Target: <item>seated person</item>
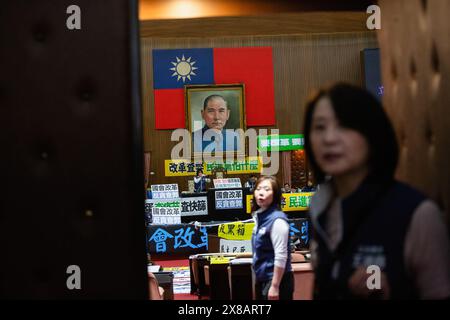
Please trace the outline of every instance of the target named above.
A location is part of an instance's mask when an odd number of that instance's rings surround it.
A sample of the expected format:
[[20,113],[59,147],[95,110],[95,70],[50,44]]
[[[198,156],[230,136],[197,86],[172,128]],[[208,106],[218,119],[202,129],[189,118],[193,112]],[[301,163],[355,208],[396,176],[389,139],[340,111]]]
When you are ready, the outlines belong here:
[[257,179],[256,175],[252,174],[247,182],[245,183],[244,187],[249,188],[252,193],[256,184]]
[[240,142],[239,135],[232,129],[224,129],[230,116],[230,109],[228,108],[226,100],[220,95],[215,94],[207,97],[204,101],[203,108],[201,111],[201,115],[205,123],[204,127],[200,130],[193,131],[194,152],[209,152],[238,151],[240,148]]
[[282,193],[292,193],[292,190],[289,183],[285,183],[283,188],[281,189],[282,191]]
[[316,189],[313,184],[311,180],[310,179],[307,183],[307,184],[304,188],[303,187],[301,192],[315,192],[316,190]]

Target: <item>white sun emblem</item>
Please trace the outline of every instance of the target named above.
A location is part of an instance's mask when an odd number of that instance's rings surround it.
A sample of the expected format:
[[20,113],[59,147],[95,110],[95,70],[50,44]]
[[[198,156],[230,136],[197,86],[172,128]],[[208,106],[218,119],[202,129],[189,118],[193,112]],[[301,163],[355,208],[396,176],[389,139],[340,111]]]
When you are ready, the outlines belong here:
[[170,62],[175,66],[169,69],[175,72],[172,75],[172,77],[177,76],[177,80],[178,82],[181,78],[182,79],[184,83],[186,79],[191,80],[191,75],[196,75],[194,71],[194,70],[199,69],[193,66],[197,62],[195,61],[191,61],[191,56],[187,59],[185,59],[184,54],[181,59],[177,57],[176,58],[177,62]]

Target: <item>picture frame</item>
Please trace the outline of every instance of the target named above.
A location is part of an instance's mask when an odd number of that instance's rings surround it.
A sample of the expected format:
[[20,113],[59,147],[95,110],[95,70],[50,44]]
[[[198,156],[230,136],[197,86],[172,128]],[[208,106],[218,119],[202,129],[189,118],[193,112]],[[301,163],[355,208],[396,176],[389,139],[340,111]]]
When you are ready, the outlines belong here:
[[[218,85],[184,85],[185,95],[186,127],[191,135],[191,149],[194,156],[210,154],[214,156],[219,156],[223,154],[227,156],[245,156],[246,152],[245,141],[244,136],[233,133],[237,129],[242,129],[244,133],[246,129],[245,120],[245,89],[244,84],[222,84]],[[225,101],[226,107],[225,114],[218,111],[219,106],[223,104],[219,101]],[[206,98],[214,96],[208,100],[206,109],[204,109]],[[223,140],[214,144],[216,138]],[[215,136],[215,132],[223,134]],[[215,138],[210,138],[212,134]]]

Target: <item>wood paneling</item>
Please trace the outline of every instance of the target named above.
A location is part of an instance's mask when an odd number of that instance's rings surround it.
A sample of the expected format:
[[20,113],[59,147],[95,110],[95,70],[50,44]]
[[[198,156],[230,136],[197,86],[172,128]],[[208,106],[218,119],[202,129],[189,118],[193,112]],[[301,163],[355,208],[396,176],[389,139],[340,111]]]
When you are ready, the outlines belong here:
[[[144,131],[145,151],[152,151],[151,168],[156,174],[150,177],[150,183],[178,183],[181,190],[187,190],[187,178],[164,177],[164,160],[169,159],[171,148],[177,144],[170,141],[172,130],[155,130],[154,122],[152,66],[152,49],[161,48],[223,47],[260,46],[271,46],[273,50],[273,65],[274,71],[276,118],[276,128],[280,129],[280,134],[300,133],[303,125],[303,114],[305,101],[313,89],[333,81],[346,81],[357,84],[361,84],[360,49],[377,47],[376,35],[371,31],[327,34],[309,34],[258,36],[243,36],[191,38],[173,38],[155,37],[144,37],[141,41],[141,46],[144,112]],[[277,176],[281,180],[281,170]],[[245,27],[244,19],[240,26]],[[243,176],[243,183],[248,176]]]
[[387,111],[394,124],[400,146],[400,156],[397,177],[415,186],[434,199],[447,214],[447,222],[450,227],[450,119],[448,115],[450,96],[450,44],[449,40],[450,26],[448,18],[450,4],[449,0],[403,1],[380,1],[382,16],[382,28],[379,34],[383,81],[385,89],[384,102]]
[[222,37],[231,36],[283,35],[294,34],[308,34],[325,33],[348,32],[360,32],[367,31],[366,26],[367,13],[363,12],[343,11],[341,12],[317,12],[295,13],[284,13],[258,16],[238,17],[228,17],[185,19],[153,20],[147,20],[141,21],[141,37],[166,38]]

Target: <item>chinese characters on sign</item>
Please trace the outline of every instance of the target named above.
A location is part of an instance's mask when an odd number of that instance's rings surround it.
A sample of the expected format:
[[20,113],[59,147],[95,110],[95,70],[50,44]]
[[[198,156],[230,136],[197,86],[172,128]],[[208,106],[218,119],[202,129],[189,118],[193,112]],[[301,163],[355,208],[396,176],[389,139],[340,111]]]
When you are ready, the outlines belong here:
[[[240,242],[248,240],[251,240],[252,235],[252,231],[254,227],[254,223],[232,222],[234,223],[229,223],[221,224],[218,228],[218,237],[225,240],[230,240]],[[296,238],[300,241],[299,246],[303,248],[308,247],[310,238],[309,229],[309,220],[304,218],[298,219],[287,219],[290,227],[290,234],[291,238]]]
[[238,209],[244,208],[243,207],[243,199],[242,190],[224,190],[222,191],[215,191],[215,206],[217,210]]
[[251,241],[249,240],[232,240],[220,239],[220,253],[235,253],[252,252],[252,248]]
[[177,184],[164,184],[160,185],[151,185],[152,199],[172,199],[177,198],[179,197],[178,186]]
[[282,211],[297,211],[308,210],[309,208],[310,202],[312,197],[314,193],[310,192],[307,192],[303,193],[292,193],[282,194],[282,200],[281,204],[282,208]]
[[291,135],[276,135],[262,136],[258,136],[258,151],[281,151],[296,150],[303,149],[304,145],[304,138],[303,134],[295,134]]
[[239,178],[229,178],[227,179],[213,179],[214,186],[216,189],[235,188],[241,188],[242,186],[241,182]]
[[[286,212],[289,211],[304,211],[309,209],[311,198],[314,194],[314,192],[306,192],[302,193],[282,193],[281,205],[282,211]],[[251,204],[253,199],[253,195],[246,195],[246,212],[251,214]]]
[[152,224],[177,224],[181,223],[181,203],[179,199],[169,200],[160,200],[148,199],[145,201],[146,205],[146,211],[147,221],[150,220]]
[[165,160],[165,176],[195,176],[197,169],[201,169],[205,175],[211,175],[213,170],[221,168],[226,169],[228,174],[260,173],[262,167],[261,160],[257,157],[249,157],[242,161],[235,161],[222,163],[210,162],[204,162],[198,163],[187,160]]
[[252,231],[255,223],[232,222],[232,223],[221,224],[218,228],[218,237],[225,239],[232,240],[250,240],[252,236]]
[[203,197],[180,198],[181,204],[181,215],[182,217],[187,216],[192,216],[207,215],[208,213],[207,206],[208,208],[207,201],[207,197],[203,196]]
[[[300,247],[307,247],[309,244],[309,231],[308,226],[309,228],[309,222],[306,220],[301,220],[303,221],[299,221],[299,223],[291,222],[289,223],[290,227],[290,236],[293,237],[297,237],[300,242]],[[299,220],[295,220],[293,221],[297,221]]]
[[150,226],[147,231],[148,235],[148,249],[150,253],[195,253],[206,252],[208,248],[208,237],[205,226],[197,230],[191,226],[178,225],[167,226]]

